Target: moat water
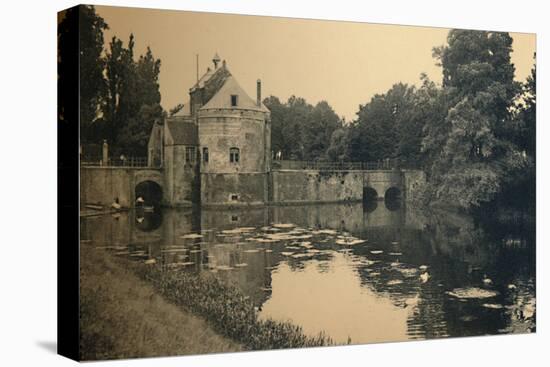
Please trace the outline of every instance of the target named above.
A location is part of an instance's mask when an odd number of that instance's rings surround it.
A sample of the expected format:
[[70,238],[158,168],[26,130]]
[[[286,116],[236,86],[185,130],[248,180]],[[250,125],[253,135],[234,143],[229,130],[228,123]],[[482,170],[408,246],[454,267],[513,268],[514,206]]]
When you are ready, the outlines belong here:
[[181,210],[165,209],[151,213],[136,211],[81,219],[81,239],[93,246],[136,261],[154,261],[166,267],[193,272],[211,272],[237,285],[257,307],[260,317],[290,321],[301,326],[307,334],[315,335],[322,331],[338,342],[362,343],[432,338],[530,332],[535,331],[536,306],[535,297],[535,237],[533,220],[520,214],[511,215],[506,224],[483,224],[471,217],[448,212],[424,213],[397,202],[381,202],[368,204],[332,204],[232,210]]

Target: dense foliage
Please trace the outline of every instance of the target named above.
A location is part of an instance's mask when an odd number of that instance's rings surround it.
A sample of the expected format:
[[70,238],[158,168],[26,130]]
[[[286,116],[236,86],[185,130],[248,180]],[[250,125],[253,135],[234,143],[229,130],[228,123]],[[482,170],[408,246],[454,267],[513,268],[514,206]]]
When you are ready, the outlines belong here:
[[[105,49],[103,31],[109,27],[96,12],[94,6],[79,6],[69,10],[60,24],[60,45],[69,36],[65,26],[78,19],[80,47],[80,111],[81,143],[86,144],[100,144],[104,138],[110,143],[112,154],[139,155],[146,155],[146,148],[150,131],[155,120],[161,118],[164,113],[160,105],[160,96],[158,80],[160,69],[160,60],[154,57],[150,48],[136,60],[134,56],[134,36],[130,35],[127,47],[118,37],[113,37],[107,50]],[[60,68],[66,58],[60,53]]]
[[314,106],[308,103],[302,98],[291,96],[286,103],[282,103],[277,97],[271,96],[264,100],[264,104],[271,111],[272,131],[272,149],[275,153],[281,152],[282,159],[315,160],[327,160],[327,151],[330,147],[332,135],[335,131],[342,128],[343,122],[326,101],[321,101]]
[[[384,93],[375,95],[368,103],[361,104],[354,120],[347,124],[325,100],[313,105],[302,98],[292,95],[285,103],[273,95],[265,99],[264,104],[271,110],[273,154],[282,159],[334,161],[376,161],[395,158],[403,167],[424,169],[428,180],[423,199],[430,204],[451,204],[466,209],[478,207],[495,199],[512,189],[525,191],[534,197],[535,167],[536,95],[536,72],[534,66],[530,77],[522,84],[514,79],[515,68],[511,61],[512,39],[508,33],[479,31],[450,30],[446,45],[434,48],[433,55],[442,68],[443,76],[440,86],[422,74],[420,87],[397,83]],[[136,60],[134,53],[134,38],[131,34],[127,45],[115,36],[104,50],[103,31],[109,27],[95,12],[93,6],[80,6],[80,13],[70,10],[60,24],[59,42],[64,43],[69,35],[64,26],[80,16],[81,64],[81,139],[83,143],[98,143],[107,138],[116,154],[145,155],[149,134],[154,121],[167,115],[160,106],[159,82],[160,61],[154,57],[150,48]],[[183,107],[179,105],[170,110],[170,114],[176,113]],[[61,52],[59,61],[62,67],[65,57]]]
[[516,192],[522,192],[523,202],[528,197],[534,204],[536,105],[536,68],[523,84],[514,79],[515,68],[511,61],[512,39],[508,33],[496,32],[453,30],[448,33],[447,45],[434,48],[433,55],[442,68],[443,76],[440,86],[422,74],[420,87],[398,83],[382,94],[375,95],[368,103],[360,105],[355,120],[348,124],[339,119],[326,102],[322,102],[324,109],[307,104],[305,100],[293,96],[284,104],[275,97],[266,98],[265,104],[271,109],[273,122],[272,143],[275,152],[282,151],[284,159],[371,161],[394,159],[403,167],[424,169],[428,181],[423,196],[427,204],[452,206],[466,209],[479,208],[495,200],[509,202]]
[[306,336],[300,327],[290,323],[271,320],[261,320],[252,303],[240,292],[238,288],[210,274],[195,274],[184,271],[175,271],[164,269],[159,265],[150,266],[141,264],[132,264],[137,274],[151,282],[158,291],[168,300],[206,319],[214,328],[219,333],[241,343],[249,350],[259,350],[308,347],[334,345],[333,341],[322,333],[315,337]]
[[451,30],[448,37],[448,45],[434,49],[434,55],[440,62],[443,69],[443,93],[448,109],[444,119],[426,121],[423,149],[432,154],[425,167],[429,178],[426,198],[431,202],[452,203],[466,209],[479,206],[492,200],[509,185],[518,181],[530,170],[535,168],[530,163],[533,157],[524,148],[530,133],[520,133],[518,120],[519,114],[516,103],[520,97],[521,87],[514,79],[514,67],[511,61],[512,39],[507,33],[457,30]]

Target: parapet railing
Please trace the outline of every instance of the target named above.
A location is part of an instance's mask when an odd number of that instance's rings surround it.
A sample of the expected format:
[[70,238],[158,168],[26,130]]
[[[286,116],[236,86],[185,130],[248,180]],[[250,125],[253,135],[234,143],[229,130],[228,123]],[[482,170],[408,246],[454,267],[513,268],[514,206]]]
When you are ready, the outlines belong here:
[[299,170],[323,170],[327,171],[344,170],[391,170],[399,168],[398,160],[394,159],[387,159],[383,160],[370,162],[356,162],[336,161],[332,162],[320,161],[309,161],[287,160],[272,160],[272,168],[276,170],[278,169]]
[[114,158],[110,158],[104,163],[101,157],[81,157],[80,162],[81,166],[91,166],[114,167],[148,167],[148,161],[147,157],[134,157]]

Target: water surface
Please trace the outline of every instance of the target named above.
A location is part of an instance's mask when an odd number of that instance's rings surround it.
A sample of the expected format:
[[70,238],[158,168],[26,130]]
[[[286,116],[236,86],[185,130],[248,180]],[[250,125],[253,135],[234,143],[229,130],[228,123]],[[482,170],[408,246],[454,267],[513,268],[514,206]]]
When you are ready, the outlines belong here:
[[260,317],[289,321],[302,326],[306,333],[313,335],[323,331],[339,342],[361,343],[445,337],[530,332],[535,330],[535,256],[534,229],[519,220],[511,224],[482,224],[470,217],[449,212],[423,213],[399,203],[376,202],[368,204],[334,204],[226,210],[180,210],[166,209],[153,213],[132,212],[106,216],[82,218],[80,237],[94,246],[137,261],[155,260],[167,268],[196,272],[211,272],[237,285],[257,307]]

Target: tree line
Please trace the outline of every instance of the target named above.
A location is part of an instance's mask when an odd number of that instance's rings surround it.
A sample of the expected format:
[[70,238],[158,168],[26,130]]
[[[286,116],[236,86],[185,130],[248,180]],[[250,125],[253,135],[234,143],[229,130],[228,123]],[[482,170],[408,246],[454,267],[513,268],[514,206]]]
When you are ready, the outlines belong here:
[[[450,30],[446,45],[433,48],[433,57],[442,69],[443,79],[437,84],[422,73],[418,87],[397,82],[385,93],[375,95],[367,103],[359,105],[354,121],[345,122],[325,100],[313,105],[294,95],[284,102],[274,95],[263,100],[271,112],[272,130],[272,149],[284,159],[336,161],[375,161],[394,158],[404,167],[423,169],[426,173],[427,183],[423,197],[429,203],[451,203],[463,208],[477,207],[498,197],[508,197],[509,190],[522,190],[534,196],[535,168],[536,96],[536,66],[523,84],[514,80],[515,68],[511,61],[512,39],[506,32]],[[63,22],[80,16],[80,114],[82,143],[99,143],[104,139],[109,140],[115,154],[146,156],[147,141],[154,121],[167,115],[160,105],[161,98],[158,80],[161,64],[149,47],[144,55],[134,56],[134,38],[131,34],[126,44],[115,36],[105,49],[103,33],[109,27],[92,6],[83,6],[68,11],[60,26],[59,43],[65,38]],[[181,104],[170,110],[170,114],[179,111]],[[61,53],[59,63],[65,59]]]
[[523,84],[514,80],[515,68],[511,61],[512,39],[508,33],[460,30],[450,30],[446,46],[433,48],[433,57],[442,68],[443,76],[441,83],[435,83],[422,73],[419,87],[398,83],[392,86],[386,93],[374,95],[368,103],[360,105],[355,119],[348,123],[339,118],[325,101],[314,107],[301,98],[292,96],[285,104],[275,97],[269,97],[264,102],[272,112],[272,146],[289,159],[368,161],[395,159],[404,167],[423,169],[428,181],[423,194],[425,203],[451,205],[466,209],[479,207],[497,198],[534,203],[535,167],[536,97],[536,66]]
[[[80,63],[79,67],[80,95],[80,135],[82,145],[99,144],[105,139],[109,142],[112,154],[121,154],[142,156],[146,155],[148,138],[155,120],[163,118],[166,114],[160,104],[161,99],[158,80],[160,72],[161,61],[154,56],[149,46],[144,54],[136,57],[134,49],[135,39],[131,33],[126,44],[119,38],[113,36],[107,48],[104,47],[104,31],[110,27],[96,12],[93,6],[84,5],[67,10],[63,20],[59,24],[59,42],[62,43],[66,37],[70,37],[70,24],[79,23]],[[61,52],[59,58],[60,68],[68,58]],[[62,52],[65,47],[60,47]]]

